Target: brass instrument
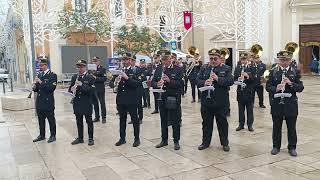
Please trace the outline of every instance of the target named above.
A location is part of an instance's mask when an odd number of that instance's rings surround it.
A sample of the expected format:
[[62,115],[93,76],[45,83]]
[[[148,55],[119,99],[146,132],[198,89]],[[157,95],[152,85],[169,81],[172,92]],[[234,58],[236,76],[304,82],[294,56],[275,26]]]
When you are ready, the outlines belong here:
[[230,56],[230,52],[228,48],[222,48],[220,49],[221,57],[224,58],[225,60],[228,59]]
[[262,46],[258,44],[254,44],[251,48],[251,51],[250,52],[256,57],[260,58],[262,55],[263,50]]
[[108,80],[112,80],[113,79],[113,75],[109,70],[106,74],[106,76]]
[[286,44],[285,49],[285,50],[294,54],[297,54],[299,51],[299,47],[297,43],[293,42],[290,42]]
[[186,76],[188,77],[194,68],[195,66],[199,66],[200,65],[200,61],[199,63],[201,57],[199,51],[199,49],[193,46],[191,46],[188,50],[188,56],[194,59],[193,60],[193,61],[186,71]]

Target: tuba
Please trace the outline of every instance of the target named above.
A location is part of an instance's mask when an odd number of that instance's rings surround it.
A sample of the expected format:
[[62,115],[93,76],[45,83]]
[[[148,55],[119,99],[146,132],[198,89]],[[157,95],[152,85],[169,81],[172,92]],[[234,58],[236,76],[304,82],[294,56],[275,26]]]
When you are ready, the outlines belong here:
[[260,58],[262,55],[263,50],[262,46],[258,44],[254,44],[251,48],[250,52],[256,57]]
[[294,54],[297,54],[299,51],[299,47],[297,43],[293,42],[290,42],[286,44],[285,49],[285,50]]
[[188,50],[188,56],[193,58],[194,59],[193,61],[186,71],[186,76],[188,77],[194,68],[195,66],[199,66],[200,65],[200,61],[199,63],[201,57],[199,51],[199,49],[193,46],[191,46]]

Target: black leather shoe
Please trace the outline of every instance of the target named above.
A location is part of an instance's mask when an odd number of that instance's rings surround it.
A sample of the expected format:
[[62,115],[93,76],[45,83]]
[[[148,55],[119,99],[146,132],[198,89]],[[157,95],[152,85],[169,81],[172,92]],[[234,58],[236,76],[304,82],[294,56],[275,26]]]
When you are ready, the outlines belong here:
[[260,105],[260,108],[266,108],[266,106],[264,105]]
[[99,118],[95,118],[93,121],[95,124],[95,122],[99,122],[101,120]]
[[115,146],[120,146],[126,143],[126,142],[127,141],[123,140],[120,139],[119,141],[115,143]]
[[142,120],[140,120],[139,123],[142,124]]
[[290,149],[292,150],[288,150],[288,152],[290,155],[291,156],[296,157],[297,155],[297,153],[295,149]]
[[82,143],[84,143],[83,139],[76,138],[73,142],[71,142],[72,145],[76,145]]
[[157,145],[154,147],[159,148],[169,145],[168,144],[168,142],[166,141],[162,141]]
[[37,142],[40,141],[45,140],[45,137],[44,137],[40,135],[35,139],[34,138],[33,142]]
[[133,124],[133,122],[131,121],[129,121],[128,124]]
[[230,151],[230,147],[227,145],[228,146],[223,146],[223,151],[228,152]]
[[242,126],[238,126],[236,129],[236,131],[239,131],[244,129],[244,127]]
[[273,148],[271,152],[272,155],[277,155],[280,151],[281,150],[277,148]]
[[251,133],[252,132],[254,131],[253,127],[248,127],[248,129]]
[[174,145],[174,150],[180,150],[180,147],[179,142],[175,142]]
[[102,118],[102,124],[105,124],[106,122],[106,118]]
[[198,146],[198,150],[203,150],[209,147],[209,145],[201,144],[202,145]]
[[90,146],[94,145],[94,140],[93,139],[89,139],[88,144]]
[[159,113],[159,111],[155,111],[157,110],[154,111],[150,114],[155,114]]
[[55,136],[51,136],[48,140],[47,142],[50,143],[54,142],[55,140],[56,142],[56,137]]
[[140,144],[140,140],[135,140],[133,144],[133,147],[138,147]]

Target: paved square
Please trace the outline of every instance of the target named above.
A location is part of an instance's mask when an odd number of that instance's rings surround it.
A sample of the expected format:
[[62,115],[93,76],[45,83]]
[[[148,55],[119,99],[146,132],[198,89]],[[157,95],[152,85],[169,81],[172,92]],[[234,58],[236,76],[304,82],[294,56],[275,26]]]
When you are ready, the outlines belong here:
[[[107,113],[107,124],[95,123],[95,145],[90,147],[85,144],[73,146],[69,144],[76,136],[76,125],[70,100],[58,93],[63,90],[56,90],[57,141],[49,145],[45,141],[34,144],[31,140],[38,135],[38,123],[33,110],[15,112],[2,110],[0,114],[0,122],[5,119],[6,123],[0,123],[0,179],[26,179],[30,180],[37,179],[80,180],[84,179],[97,180],[146,180],[150,179],[173,180],[198,180],[211,179],[218,180],[269,179],[294,180],[303,179],[320,180],[320,174],[320,87],[320,82],[318,78],[312,77],[304,77],[305,90],[299,96],[298,139],[298,157],[293,158],[288,155],[286,148],[286,131],[283,127],[283,138],[282,151],[278,156],[273,156],[269,153],[272,147],[271,135],[272,131],[272,123],[267,95],[265,91],[265,101],[266,109],[261,109],[255,106],[254,112],[255,120],[254,124],[255,132],[251,133],[246,130],[239,132],[234,131],[238,124],[238,114],[235,87],[230,91],[231,113],[229,120],[229,136],[231,151],[227,153],[222,151],[219,141],[217,131],[215,126],[211,148],[199,152],[196,147],[201,143],[202,133],[201,128],[200,103],[191,104],[191,90],[189,86],[188,94],[182,101],[183,125],[181,131],[181,151],[174,151],[172,138],[166,148],[159,149],[153,148],[160,140],[160,121],[159,114],[151,115],[152,109],[144,109],[144,119],[141,128],[141,145],[137,148],[132,148],[133,138],[132,125],[127,125],[127,144],[119,147],[113,146],[119,137],[118,128],[119,121],[115,107],[115,95],[108,88],[106,93]],[[49,129],[47,124],[47,138],[49,135]]]

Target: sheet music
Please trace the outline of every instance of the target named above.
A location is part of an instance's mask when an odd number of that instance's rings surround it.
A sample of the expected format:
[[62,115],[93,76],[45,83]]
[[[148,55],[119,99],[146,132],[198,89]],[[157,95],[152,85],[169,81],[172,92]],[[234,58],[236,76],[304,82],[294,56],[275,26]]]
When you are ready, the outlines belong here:
[[202,92],[208,90],[212,90],[213,92],[215,88],[212,86],[205,86],[198,89]]

